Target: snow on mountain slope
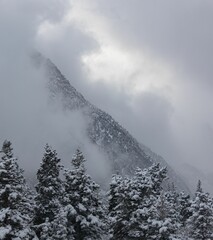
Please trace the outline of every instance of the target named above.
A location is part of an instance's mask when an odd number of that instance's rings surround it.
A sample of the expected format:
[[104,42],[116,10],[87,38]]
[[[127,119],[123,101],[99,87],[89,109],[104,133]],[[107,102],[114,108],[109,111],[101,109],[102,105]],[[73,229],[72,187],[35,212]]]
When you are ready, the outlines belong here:
[[124,174],[131,174],[137,166],[143,168],[150,166],[154,162],[160,162],[163,166],[167,166],[169,176],[172,182],[174,182],[179,190],[184,190],[188,192],[190,191],[183,181],[167,163],[163,158],[154,153],[148,148],[141,144],[133,137],[129,133],[126,129],[125,129],[108,114],[105,112],[99,109],[87,101],[70,83],[62,74],[58,69],[49,59],[45,59],[41,54],[36,53],[33,58],[37,66],[44,66],[48,80],[48,88],[49,88],[52,101],[56,101],[60,100],[64,109],[70,111],[77,110],[81,110],[85,118],[89,119],[87,129],[87,133],[90,140],[106,155],[109,160],[109,163],[113,172],[118,172]]

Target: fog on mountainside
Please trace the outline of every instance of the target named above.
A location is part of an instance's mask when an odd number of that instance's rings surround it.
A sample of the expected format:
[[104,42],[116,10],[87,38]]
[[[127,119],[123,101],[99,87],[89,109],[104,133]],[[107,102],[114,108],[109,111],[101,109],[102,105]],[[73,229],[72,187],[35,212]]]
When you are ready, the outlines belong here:
[[[124,1],[93,2],[81,1],[76,2],[72,1],[31,1],[22,0],[18,2],[2,0],[0,4],[0,28],[1,32],[0,45],[0,109],[1,115],[0,140],[9,139],[13,142],[15,152],[19,158],[22,165],[29,171],[34,172],[41,160],[44,146],[47,141],[57,149],[62,159],[68,163],[76,147],[82,143],[82,139],[87,142],[84,146],[87,150],[87,158],[93,162],[90,166],[102,162],[98,167],[101,171],[90,170],[105,176],[110,175],[111,168],[106,167],[107,157],[101,154],[86,135],[88,121],[78,112],[67,112],[62,114],[60,103],[49,108],[49,95],[44,72],[33,67],[29,59],[32,49],[37,49],[45,56],[51,59],[76,89],[93,104],[108,113],[126,129],[137,140],[165,158],[168,163],[184,177],[191,187],[195,188],[192,178],[196,180],[200,177],[208,190],[212,192],[212,111],[209,105],[212,100],[211,34],[212,5],[211,1],[205,1],[201,4],[197,1],[180,1],[172,3],[166,0],[154,3],[142,1],[136,1],[134,5]],[[194,166],[186,169],[185,164]],[[71,123],[70,118],[74,119]]]
[[132,239],[183,240],[213,240],[213,110],[210,105],[213,100],[212,68],[213,54],[212,40],[213,36],[213,0],[148,1],[142,0],[129,1],[125,0],[62,0],[0,0],[0,239],[5,240],[128,240]]
[[[50,60],[46,59],[40,54],[34,54],[33,59],[37,64],[38,67],[43,67],[46,73],[47,80],[47,84],[50,94],[51,103],[61,104],[62,114],[68,113],[67,117],[72,123],[72,118],[69,113],[77,110],[81,112],[83,117],[87,122],[85,135],[86,139],[89,138],[91,144],[99,150],[99,153],[105,156],[105,163],[100,161],[103,159],[97,160],[101,166],[107,165],[111,173],[132,174],[138,166],[139,167],[144,168],[149,166],[154,162],[158,162],[168,167],[168,174],[170,177],[170,182],[174,182],[179,190],[189,191],[187,187],[181,179],[163,159],[144,146],[138,143],[136,139],[129,134],[127,130],[126,130],[109,115],[88,102],[69,82],[61,73],[58,69]],[[86,142],[82,137],[80,144],[84,146],[89,144]],[[69,131],[69,126],[67,126],[67,130]],[[69,143],[69,139],[67,139],[67,144]],[[94,156],[90,156],[91,159]]]

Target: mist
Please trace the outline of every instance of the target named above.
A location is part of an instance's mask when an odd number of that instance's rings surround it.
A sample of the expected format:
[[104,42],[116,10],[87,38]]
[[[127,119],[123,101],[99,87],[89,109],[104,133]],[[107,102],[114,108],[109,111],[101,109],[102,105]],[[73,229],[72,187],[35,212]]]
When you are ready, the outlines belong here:
[[92,167],[100,162],[100,177],[107,165],[104,157],[89,141],[86,136],[86,124],[80,112],[68,113],[62,113],[59,105],[50,108],[45,76],[42,70],[36,70],[31,64],[29,57],[30,53],[36,49],[54,62],[71,83],[75,87],[92,103],[109,113],[141,142],[160,155],[186,178],[197,180],[193,173],[197,171],[211,191],[212,187],[213,125],[212,127],[213,113],[211,106],[212,98],[212,39],[213,33],[212,26],[213,6],[212,1],[172,1],[164,0],[156,2],[152,1],[104,1],[29,1],[23,0],[19,1],[3,0],[0,4],[0,87],[0,143],[5,139],[11,140],[22,165],[29,171],[38,167],[42,157],[44,146],[47,142],[55,148],[65,163],[69,163],[75,148],[79,146],[85,149],[89,172],[98,173]]
[[[1,15],[2,20],[0,24],[3,31],[1,32],[0,49],[1,54],[0,59],[1,66],[0,71],[0,113],[1,111],[0,140],[1,144],[6,139],[12,142],[15,156],[17,156],[21,167],[25,168],[25,174],[30,178],[34,179],[35,175],[43,156],[45,143],[48,143],[51,147],[57,151],[59,157],[66,168],[70,168],[71,159],[77,148],[82,150],[87,160],[86,166],[90,174],[99,182],[104,181],[109,174],[110,169],[106,162],[105,156],[94,146],[88,138],[86,132],[87,122],[80,111],[64,112],[60,102],[53,104],[50,103],[49,92],[47,85],[47,79],[44,68],[36,68],[33,63],[31,56],[35,49],[34,41],[36,37],[37,30],[40,25],[39,19],[48,17],[49,21],[58,21],[57,10],[57,5],[55,11],[55,16],[52,9],[45,9],[43,3],[39,2],[30,4],[25,1],[21,1],[20,4],[8,1],[8,3],[1,1],[3,11],[8,9],[8,13]],[[32,16],[28,11],[32,10]],[[40,16],[41,13],[45,15]]]
[[1,83],[0,98],[1,120],[1,125],[0,130],[1,134],[0,141],[2,142],[6,139],[11,140],[13,144],[15,156],[19,158],[20,165],[25,169],[26,175],[34,178],[37,170],[42,159],[45,144],[48,143],[51,147],[57,151],[59,157],[66,168],[70,168],[71,159],[77,148],[80,148],[84,153],[85,157],[88,161],[86,164],[88,171],[99,182],[109,175],[110,169],[107,165],[105,157],[101,153],[91,142],[87,136],[87,126],[88,124],[80,111],[67,112],[63,110],[60,100],[56,103],[52,104],[49,97],[50,94],[47,85],[47,78],[43,69],[34,68],[31,57],[25,57],[20,63],[15,65],[9,69],[5,69]]

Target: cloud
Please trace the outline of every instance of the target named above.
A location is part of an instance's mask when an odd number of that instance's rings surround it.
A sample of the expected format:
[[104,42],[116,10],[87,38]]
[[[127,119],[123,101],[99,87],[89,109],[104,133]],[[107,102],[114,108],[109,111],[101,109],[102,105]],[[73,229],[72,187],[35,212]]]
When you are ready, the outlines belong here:
[[197,77],[197,74],[205,76],[206,71],[210,71],[210,64],[212,56],[211,48],[205,46],[211,46],[213,31],[211,27],[212,17],[212,10],[213,6],[212,1],[207,0],[201,2],[197,0],[193,1],[175,1],[164,0],[160,1],[134,1],[134,4],[131,4],[127,1],[116,1],[107,2],[107,4],[98,4],[102,11],[102,13],[111,12],[110,18],[108,17],[109,21],[117,35],[122,41],[122,42],[140,49],[141,48],[147,48],[156,55],[167,59],[182,68],[188,73],[194,73],[193,78]]
[[[47,100],[42,72],[36,72],[32,69],[26,56],[32,48],[37,49],[53,61],[70,81],[87,99],[113,116],[139,140],[158,153],[165,157],[168,162],[178,165],[180,161],[191,164],[205,172],[211,174],[212,164],[212,127],[213,113],[211,108],[212,96],[212,36],[213,4],[211,0],[200,1],[196,0],[184,1],[172,1],[168,0],[154,1],[135,0],[130,2],[125,0],[110,1],[63,1],[21,0],[17,2],[10,0],[2,0],[0,4],[0,77],[0,88],[1,134],[2,138],[19,137],[16,143],[21,153],[25,143],[29,142],[28,137],[33,129],[41,129],[33,132],[36,140],[44,130],[43,126],[47,127],[46,136],[50,135],[52,139],[56,138],[54,134],[50,132],[49,121],[61,134],[61,142],[66,134],[58,123],[63,122],[69,125],[65,116],[54,115],[46,107]],[[49,138],[43,137],[45,141]]]
[[[43,26],[48,22],[49,24],[58,25],[63,19],[65,12],[63,1],[58,5],[59,1],[48,1],[49,5],[45,2],[41,1],[21,1],[17,4],[12,1],[2,1],[0,4],[0,27],[1,31],[0,50],[1,54],[0,59],[0,113],[1,111],[0,140],[1,144],[6,139],[11,140],[14,148],[14,152],[19,158],[20,164],[26,171],[26,175],[34,175],[41,161],[45,144],[49,143],[53,148],[57,150],[59,156],[66,167],[70,167],[71,158],[77,147],[81,147],[88,160],[88,171],[99,181],[109,174],[109,169],[106,163],[105,157],[95,148],[86,135],[86,123],[80,112],[64,113],[61,109],[60,103],[54,106],[49,106],[49,93],[47,87],[47,81],[43,69],[38,69],[33,66],[30,56],[32,51],[37,47],[38,40],[43,43],[43,47],[47,42],[51,44],[50,39],[44,38],[41,33],[41,26]],[[71,35],[78,37],[78,31],[73,30]],[[96,170],[91,166],[96,165]],[[77,52],[73,58],[75,59]],[[73,63],[73,70],[75,68]]]
[[[13,1],[3,1],[0,2],[0,53],[1,51],[0,60],[0,100],[1,122],[0,130],[1,134],[1,142],[6,138],[12,139],[19,150],[18,153],[21,153],[24,149],[29,155],[29,159],[33,157],[30,154],[32,147],[27,151],[30,142],[33,142],[35,149],[38,143],[38,133],[41,127],[39,126],[41,120],[40,116],[46,112],[47,94],[45,87],[45,79],[43,73],[35,70],[32,66],[30,61],[29,54],[32,50],[34,46],[34,42],[41,19],[45,18],[49,11],[50,15],[50,19],[52,19],[53,7],[50,10],[42,8],[46,5],[39,1],[22,1],[17,2]],[[35,166],[33,161],[31,166]],[[32,154],[35,154],[35,150]]]
[[[83,73],[78,79],[72,78],[72,69],[67,66],[64,72],[74,85],[92,102],[111,114],[141,141],[165,157],[167,161],[177,166],[182,162],[187,162],[201,169],[205,172],[209,172],[212,166],[212,156],[210,134],[207,129],[212,128],[212,110],[209,106],[212,101],[212,79],[212,52],[211,41],[213,34],[211,26],[213,6],[211,1],[204,1],[201,5],[200,1],[180,1],[176,2],[166,1],[153,2],[149,1],[134,1],[134,5],[126,1],[107,1],[107,5],[104,1],[93,1],[92,5],[86,1],[80,1],[74,4],[67,18],[70,25],[95,42],[96,46],[91,45],[87,50],[81,51],[78,67]],[[74,43],[73,48],[78,48]]]

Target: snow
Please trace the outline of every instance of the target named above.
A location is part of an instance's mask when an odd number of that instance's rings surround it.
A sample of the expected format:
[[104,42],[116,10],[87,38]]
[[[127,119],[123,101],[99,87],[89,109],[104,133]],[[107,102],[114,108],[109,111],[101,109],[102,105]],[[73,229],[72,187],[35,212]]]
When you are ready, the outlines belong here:
[[7,234],[11,231],[11,227],[9,226],[5,227],[0,227],[0,239],[4,239],[6,235]]
[[88,217],[89,220],[91,220],[91,223],[94,224],[98,223],[99,221],[99,219],[95,216],[90,214]]
[[80,202],[78,205],[79,210],[84,211],[86,211],[86,209]]
[[168,228],[166,227],[162,227],[159,229],[159,233],[161,233],[166,232]]

